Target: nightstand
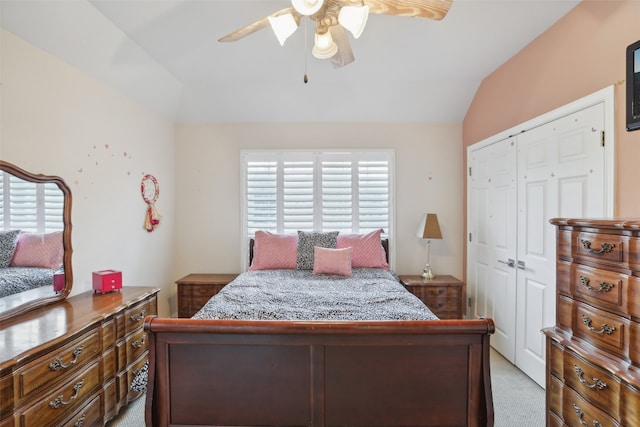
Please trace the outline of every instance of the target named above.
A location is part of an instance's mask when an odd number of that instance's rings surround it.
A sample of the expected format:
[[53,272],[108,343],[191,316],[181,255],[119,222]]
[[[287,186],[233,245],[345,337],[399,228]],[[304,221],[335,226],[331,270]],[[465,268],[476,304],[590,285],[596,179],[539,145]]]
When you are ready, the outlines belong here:
[[190,274],[177,281],[178,317],[183,318],[188,318],[193,316],[211,297],[215,295],[225,286],[237,277],[239,274]]
[[431,280],[424,280],[420,275],[400,275],[399,278],[401,282],[406,288],[420,299],[427,305],[432,312],[441,319],[461,319],[463,316],[463,297],[464,283],[452,276],[448,275],[439,275]]

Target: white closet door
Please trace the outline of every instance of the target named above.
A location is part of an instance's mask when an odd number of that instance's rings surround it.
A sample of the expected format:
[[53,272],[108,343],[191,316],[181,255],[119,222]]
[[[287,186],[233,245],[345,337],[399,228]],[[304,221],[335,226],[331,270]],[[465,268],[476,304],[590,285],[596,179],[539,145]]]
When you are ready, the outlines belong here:
[[468,243],[469,255],[468,283],[475,284],[470,288],[471,306],[471,316],[475,318],[484,317],[492,318],[496,326],[495,334],[491,338],[491,345],[510,361],[515,364],[516,332],[516,271],[514,267],[516,250],[516,149],[513,137],[495,143],[473,153],[470,159],[471,171],[469,190],[472,198],[470,202],[469,216],[471,241]]
[[[467,293],[470,298],[469,317],[492,317],[496,326],[496,333],[492,336],[491,345],[541,386],[545,387],[545,343],[541,329],[555,324],[556,242],[554,228],[548,223],[552,217],[612,217],[614,201],[614,109],[613,88],[609,87],[468,148],[468,198]],[[509,265],[509,260],[513,260],[513,269]]]
[[605,217],[605,174],[604,149],[601,142],[601,132],[604,127],[604,104],[598,104],[518,135],[518,187],[517,252],[516,365],[540,385],[545,386],[545,341],[540,329],[555,324],[555,273],[556,251],[555,229],[548,221],[554,217]]

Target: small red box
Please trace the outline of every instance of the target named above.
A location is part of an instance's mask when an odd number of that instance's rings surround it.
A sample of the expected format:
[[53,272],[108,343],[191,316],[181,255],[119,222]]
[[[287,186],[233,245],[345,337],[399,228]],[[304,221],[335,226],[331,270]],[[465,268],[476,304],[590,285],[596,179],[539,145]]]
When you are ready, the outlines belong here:
[[65,286],[65,277],[63,272],[58,272],[54,273],[53,278],[54,292],[59,293],[57,292],[62,292]]
[[104,270],[100,271],[92,272],[93,286],[94,293],[99,292],[103,294],[107,292],[118,290],[122,288],[122,274],[120,271],[112,270]]

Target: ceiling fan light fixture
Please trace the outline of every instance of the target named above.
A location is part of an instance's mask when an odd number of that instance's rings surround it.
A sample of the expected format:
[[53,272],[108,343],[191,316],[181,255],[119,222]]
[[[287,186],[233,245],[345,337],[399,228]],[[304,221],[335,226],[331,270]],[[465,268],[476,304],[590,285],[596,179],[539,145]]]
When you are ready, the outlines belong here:
[[319,59],[328,59],[332,57],[337,53],[338,47],[334,41],[329,31],[325,33],[321,34],[315,33],[315,42],[312,51],[313,56]]
[[292,14],[288,13],[276,17],[272,16],[268,17],[269,22],[273,31],[277,38],[281,46],[283,46],[288,37],[292,35],[296,30],[298,26]]
[[309,16],[314,14],[320,10],[324,3],[324,0],[292,0],[291,3],[295,10],[302,15]]
[[367,23],[369,12],[369,6],[366,5],[362,6],[345,6],[341,8],[338,17],[339,24],[351,32],[354,38],[358,39],[362,33]]

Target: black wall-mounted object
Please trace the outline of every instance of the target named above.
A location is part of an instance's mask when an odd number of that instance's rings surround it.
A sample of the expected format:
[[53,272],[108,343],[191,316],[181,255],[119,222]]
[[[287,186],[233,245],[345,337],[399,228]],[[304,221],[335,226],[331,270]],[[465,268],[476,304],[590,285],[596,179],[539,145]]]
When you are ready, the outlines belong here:
[[626,99],[627,103],[626,112],[626,125],[627,131],[640,130],[640,40],[627,47],[626,56],[626,62],[627,66],[626,75],[626,86],[627,90]]

